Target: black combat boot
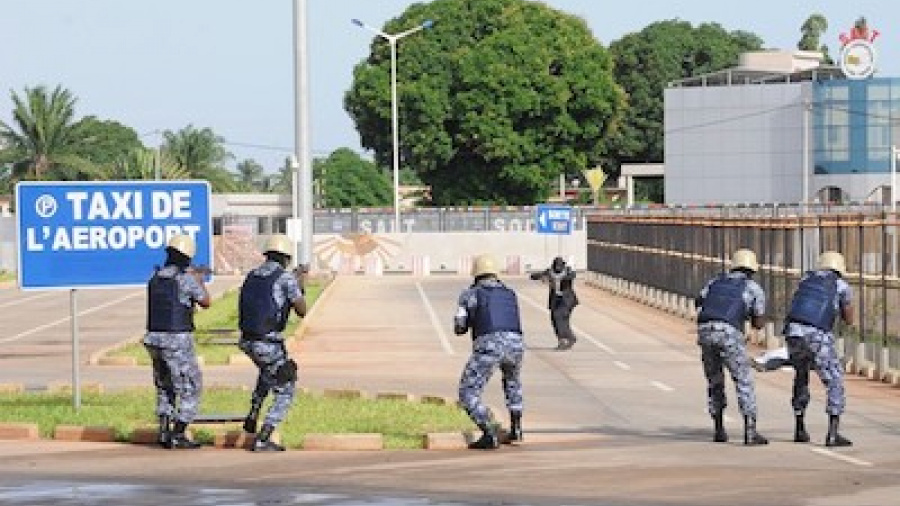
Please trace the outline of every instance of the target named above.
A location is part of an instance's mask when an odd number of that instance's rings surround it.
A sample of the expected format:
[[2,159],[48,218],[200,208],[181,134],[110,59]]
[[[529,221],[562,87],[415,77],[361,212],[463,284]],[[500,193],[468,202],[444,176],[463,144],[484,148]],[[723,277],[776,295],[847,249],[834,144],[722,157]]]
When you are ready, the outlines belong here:
[[158,419],[158,425],[159,423],[157,442],[162,448],[169,448],[170,446],[171,435],[170,428],[171,418],[167,415],[160,415]]
[[468,444],[469,449],[491,450],[499,448],[499,440],[496,429],[490,423],[484,426],[480,426],[483,432],[482,436],[477,440]]
[[756,419],[752,416],[745,416],[744,419],[745,424],[744,435],[744,444],[752,446],[757,445],[768,445],[768,440],[756,431]]
[[170,438],[169,444],[167,447],[171,449],[197,449],[201,447],[201,444],[188,439],[185,434],[187,423],[178,420],[174,425]]
[[848,439],[844,437],[838,432],[840,417],[839,415],[829,415],[829,426],[825,444],[828,447],[840,447],[851,446],[852,442]]
[[258,416],[260,410],[258,406],[252,406],[247,416],[244,421],[243,426],[243,430],[247,433],[256,433],[258,421]]
[[712,416],[714,423],[714,442],[728,442],[728,437],[724,427],[723,416],[723,411],[716,411]]
[[522,411],[510,411],[510,428],[508,436],[508,440],[510,443],[515,442],[523,442],[523,434],[521,426],[521,421]]
[[804,418],[805,416],[804,412],[799,412],[795,414],[795,423],[794,442],[801,443],[806,443],[810,441],[810,437],[806,429],[805,424]]
[[274,427],[270,425],[266,424],[261,429],[257,435],[253,447],[253,451],[257,452],[280,451],[285,451],[285,447],[270,440]]

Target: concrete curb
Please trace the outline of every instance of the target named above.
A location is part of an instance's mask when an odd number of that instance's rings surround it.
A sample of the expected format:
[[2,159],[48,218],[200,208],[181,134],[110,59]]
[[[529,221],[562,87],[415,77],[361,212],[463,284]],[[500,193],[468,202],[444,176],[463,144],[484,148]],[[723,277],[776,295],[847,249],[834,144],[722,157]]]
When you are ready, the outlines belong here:
[[384,450],[383,435],[379,433],[358,433],[354,434],[308,434],[303,438],[302,449],[310,451],[359,451],[380,450]]
[[60,425],[55,428],[54,435],[54,440],[69,441],[94,442],[115,442],[115,432],[113,428],[104,426],[86,426]]
[[38,425],[31,423],[2,423],[0,426],[0,439],[5,440],[37,440],[40,438]]

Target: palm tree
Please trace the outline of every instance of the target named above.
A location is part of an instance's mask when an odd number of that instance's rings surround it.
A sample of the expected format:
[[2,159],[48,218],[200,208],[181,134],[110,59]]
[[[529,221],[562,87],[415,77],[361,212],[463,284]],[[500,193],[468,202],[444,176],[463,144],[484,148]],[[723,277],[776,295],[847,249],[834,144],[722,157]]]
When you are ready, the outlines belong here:
[[14,105],[12,125],[0,121],[0,145],[5,146],[0,152],[0,162],[12,163],[12,178],[17,179],[81,179],[96,173],[96,169],[91,162],[77,154],[76,146],[90,142],[75,124],[74,115],[75,97],[67,90],[58,85],[51,93],[45,87],[25,88],[23,95],[11,92]]
[[114,173],[110,175],[110,179],[139,180],[152,180],[157,179],[157,174],[161,180],[182,180],[191,179],[191,175],[188,170],[180,166],[165,152],[157,153],[154,149],[140,148],[130,151],[125,158],[116,162],[113,168]]
[[191,125],[176,132],[164,131],[162,152],[167,154],[176,165],[188,171],[192,178],[208,180],[214,191],[233,191],[236,185],[232,175],[224,167],[224,163],[233,157],[223,146],[223,139],[215,134],[210,128],[197,129]]
[[268,181],[264,174],[264,169],[259,163],[252,159],[245,159],[237,165],[237,183],[241,190],[253,192],[263,191],[267,191]]

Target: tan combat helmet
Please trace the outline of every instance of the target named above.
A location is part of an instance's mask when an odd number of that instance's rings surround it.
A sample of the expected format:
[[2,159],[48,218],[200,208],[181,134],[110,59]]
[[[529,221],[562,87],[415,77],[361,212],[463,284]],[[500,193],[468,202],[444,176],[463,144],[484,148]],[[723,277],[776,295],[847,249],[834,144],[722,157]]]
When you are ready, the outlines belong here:
[[844,257],[841,253],[834,251],[825,251],[819,256],[817,268],[821,270],[833,270],[843,277],[846,273],[846,265]]
[[474,258],[472,266],[472,276],[477,278],[477,277],[485,275],[498,275],[499,271],[496,260],[491,254],[481,254]]
[[179,252],[191,260],[194,256],[196,251],[196,246],[195,242],[191,236],[182,234],[172,236],[168,242],[167,247]]
[[756,255],[751,249],[739,249],[733,252],[731,269],[743,268],[753,272],[757,272],[759,267]]
[[289,257],[293,257],[293,242],[285,234],[274,234],[266,242],[264,250],[264,253],[273,252],[279,253]]

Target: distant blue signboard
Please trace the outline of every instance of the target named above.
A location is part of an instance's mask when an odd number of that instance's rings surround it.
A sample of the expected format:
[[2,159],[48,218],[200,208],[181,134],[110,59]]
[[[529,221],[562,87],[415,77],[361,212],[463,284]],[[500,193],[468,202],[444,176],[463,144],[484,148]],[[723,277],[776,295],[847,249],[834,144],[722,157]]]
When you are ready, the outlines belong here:
[[146,284],[156,266],[164,262],[166,242],[174,234],[188,234],[194,237],[197,247],[194,264],[212,266],[212,234],[209,184],[204,181],[123,181],[119,182],[23,182],[16,185],[16,206],[19,286],[24,289],[35,289],[136,286]]
[[537,232],[543,234],[550,234],[567,235],[572,233],[573,213],[572,208],[568,206],[543,204],[538,204],[536,210],[536,216],[535,220]]

